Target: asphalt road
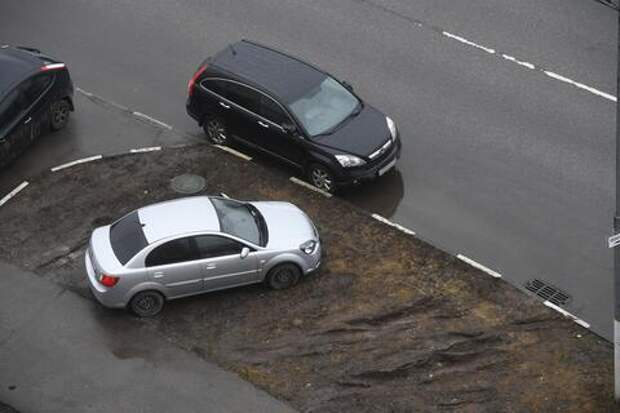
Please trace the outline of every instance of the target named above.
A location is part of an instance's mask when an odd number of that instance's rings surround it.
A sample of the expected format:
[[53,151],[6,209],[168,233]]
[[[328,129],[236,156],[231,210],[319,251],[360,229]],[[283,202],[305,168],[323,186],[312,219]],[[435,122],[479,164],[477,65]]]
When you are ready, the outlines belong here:
[[[574,297],[565,308],[589,322],[595,331],[611,339],[613,306],[612,257],[604,242],[612,229],[615,108],[614,101],[544,74],[544,69],[614,96],[617,55],[617,12],[597,2],[585,0],[511,1],[384,0],[302,1],[244,1],[152,0],[147,7],[134,1],[60,0],[53,2],[25,0],[0,6],[0,42],[35,46],[65,59],[78,86],[156,118],[197,136],[201,132],[184,111],[186,81],[203,57],[244,36],[284,49],[311,61],[354,84],[359,94],[397,120],[405,144],[398,174],[344,195],[349,199],[415,230],[421,237],[450,252],[464,254],[497,271],[517,286],[536,277],[556,285]],[[52,151],[33,150],[0,176],[0,188],[6,189],[33,171],[89,154],[94,146],[107,153],[138,145],[117,138],[94,145],[87,131],[82,131]],[[503,54],[534,65],[534,70],[506,59]]]

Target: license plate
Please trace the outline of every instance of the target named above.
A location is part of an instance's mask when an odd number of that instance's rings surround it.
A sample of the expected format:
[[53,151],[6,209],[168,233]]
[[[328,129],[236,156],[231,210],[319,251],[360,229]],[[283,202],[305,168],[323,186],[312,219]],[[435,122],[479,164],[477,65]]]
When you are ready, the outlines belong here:
[[396,159],[394,159],[388,164],[382,168],[378,171],[378,176],[381,176],[391,169],[391,168],[395,166],[396,162]]

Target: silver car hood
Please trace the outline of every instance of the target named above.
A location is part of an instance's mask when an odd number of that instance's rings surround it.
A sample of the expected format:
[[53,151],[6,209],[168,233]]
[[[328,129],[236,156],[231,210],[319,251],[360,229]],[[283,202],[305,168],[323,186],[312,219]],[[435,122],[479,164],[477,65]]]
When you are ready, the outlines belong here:
[[313,224],[304,212],[291,203],[285,202],[270,202],[252,202],[262,215],[266,222],[269,234],[268,243],[266,247],[270,249],[290,249],[297,248],[303,243],[309,240],[318,240],[318,235]]

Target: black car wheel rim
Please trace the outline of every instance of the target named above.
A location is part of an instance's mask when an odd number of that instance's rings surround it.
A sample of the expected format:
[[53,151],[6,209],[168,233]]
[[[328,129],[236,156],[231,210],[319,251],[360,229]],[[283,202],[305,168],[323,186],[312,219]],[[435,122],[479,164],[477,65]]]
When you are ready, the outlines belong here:
[[330,192],[332,189],[332,179],[329,173],[323,169],[317,168],[312,171],[311,175],[313,183],[313,185],[320,189]]
[[225,128],[222,123],[218,120],[210,120],[207,125],[207,133],[212,142],[218,144],[226,143],[227,139],[226,132]]
[[66,121],[68,117],[68,109],[67,107],[63,105],[59,105],[54,112],[53,117],[53,119],[54,125],[59,126],[63,125]]

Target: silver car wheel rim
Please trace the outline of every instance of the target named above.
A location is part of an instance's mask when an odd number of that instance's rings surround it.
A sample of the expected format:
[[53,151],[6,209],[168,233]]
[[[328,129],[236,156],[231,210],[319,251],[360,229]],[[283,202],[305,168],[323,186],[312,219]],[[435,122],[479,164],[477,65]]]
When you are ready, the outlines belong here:
[[293,272],[289,269],[281,269],[277,271],[275,275],[275,279],[277,286],[281,287],[285,287],[291,284],[294,277]]
[[328,172],[319,168],[317,168],[312,171],[311,177],[312,176],[313,183],[317,188],[322,189],[329,192],[332,188],[332,181],[331,177]]
[[210,120],[207,125],[207,132],[209,137],[214,143],[219,144],[225,143],[227,140],[226,131],[224,127],[220,121],[216,120]]
[[153,311],[156,307],[157,303],[155,297],[148,295],[150,296],[145,296],[140,298],[136,304],[137,307],[141,313],[149,313]]

